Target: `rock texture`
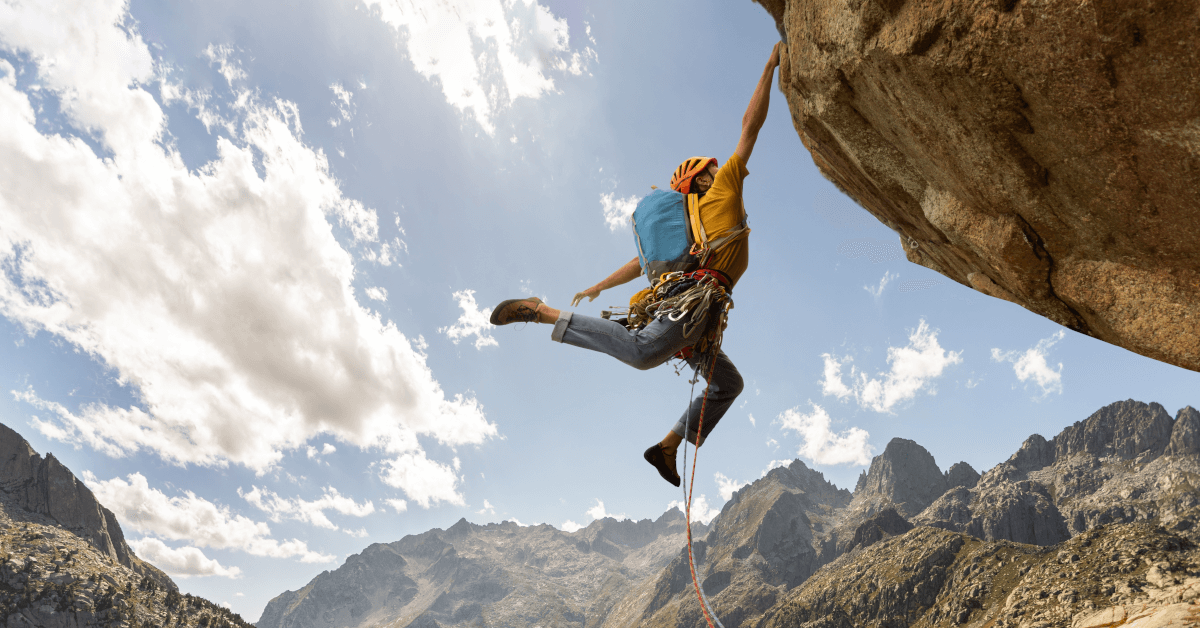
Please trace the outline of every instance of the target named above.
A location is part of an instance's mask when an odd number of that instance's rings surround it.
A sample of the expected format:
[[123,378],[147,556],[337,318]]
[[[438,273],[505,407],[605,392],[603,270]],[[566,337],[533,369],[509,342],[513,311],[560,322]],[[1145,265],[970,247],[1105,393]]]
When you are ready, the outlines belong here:
[[48,516],[59,525],[91,543],[96,550],[113,561],[138,573],[156,580],[159,585],[172,590],[177,588],[169,577],[153,566],[137,558],[126,544],[120,527],[113,513],[98,503],[91,491],[50,453],[44,459],[16,432],[0,423],[0,490],[4,491],[6,503],[28,511]]
[[1050,549],[1004,542],[989,542],[942,530],[924,527],[841,557],[790,593],[757,624],[762,628],[806,628],[987,626],[995,628],[1069,626],[1088,628],[1128,625],[1163,628],[1191,626],[1200,616],[1200,551],[1192,541],[1146,523],[1105,526]]
[[984,474],[973,489],[953,488],[911,520],[915,523],[963,532],[987,540],[1002,539],[1038,545],[1054,545],[1088,529],[1107,524],[1157,520],[1169,523],[1200,503],[1200,456],[1193,452],[1196,429],[1200,418],[1190,406],[1179,411],[1175,420],[1158,404],[1129,400],[1111,404],[1069,427],[1049,441],[1038,435],[1031,436],[1011,458]]
[[0,582],[0,626],[7,628],[89,628],[103,626],[151,626],[225,628],[252,626],[237,615],[202,598],[180,594],[170,578],[135,555],[124,542],[121,530],[112,513],[96,502],[91,492],[51,455],[41,458],[19,434],[0,424]]
[[898,235],[909,259],[990,296],[1012,301],[1072,329],[1183,368],[1200,371],[1200,109],[1200,12],[1190,0],[1079,2],[1072,0],[996,0],[956,2],[760,0],[790,42],[781,58],[780,81],[797,132],[823,174]]

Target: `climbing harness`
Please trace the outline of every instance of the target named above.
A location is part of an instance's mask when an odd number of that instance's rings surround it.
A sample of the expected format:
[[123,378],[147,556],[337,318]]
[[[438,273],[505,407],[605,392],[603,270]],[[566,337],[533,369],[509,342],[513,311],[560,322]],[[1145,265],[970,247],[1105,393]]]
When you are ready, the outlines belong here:
[[[697,361],[689,395],[688,409],[685,414],[684,438],[682,444],[684,473],[681,478],[687,474],[687,436],[690,426],[690,407],[695,385],[702,367],[707,363],[708,370],[701,408],[698,419],[697,442],[702,435],[704,415],[707,403],[707,399],[724,330],[727,324],[728,313],[733,304],[727,298],[718,316],[718,323],[714,325],[714,336],[708,346],[708,350],[700,353],[701,357]],[[690,508],[694,486],[694,478],[698,457],[698,444],[695,450],[690,478],[681,483],[684,497],[687,543],[689,566],[694,588],[704,616],[710,628],[724,628],[703,591],[696,573],[691,530]]]
[[720,271],[702,269],[691,272],[676,271],[662,274],[651,287],[635,294],[631,299],[628,309],[624,312],[628,316],[623,325],[632,330],[642,329],[654,320],[666,316],[673,322],[684,320],[683,333],[685,340],[696,336],[696,340],[675,356],[683,359],[706,352],[715,336],[724,333],[725,317],[718,317],[720,325],[710,325],[710,314],[717,305],[725,304],[732,309],[732,302],[727,289],[728,281]]

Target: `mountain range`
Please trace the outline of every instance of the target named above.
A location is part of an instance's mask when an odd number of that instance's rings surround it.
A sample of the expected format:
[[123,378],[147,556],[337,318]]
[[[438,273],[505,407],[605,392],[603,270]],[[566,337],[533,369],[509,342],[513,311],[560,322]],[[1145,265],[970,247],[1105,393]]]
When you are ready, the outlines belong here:
[[[911,440],[894,438],[861,475],[853,492],[838,488],[799,459],[736,491],[710,525],[693,524],[696,574],[724,627],[770,628],[786,626],[1115,625],[1140,613],[1170,627],[1177,613],[1191,612],[1200,586],[1200,557],[1195,544],[1200,528],[1200,412],[1189,406],[1171,416],[1160,404],[1127,400],[1106,406],[1050,439],[1032,434],[1010,458],[981,475],[962,461],[942,471],[927,450]],[[571,534],[546,525],[523,527],[511,522],[478,526],[463,519],[446,530],[436,529],[387,544],[375,544],[295,591],[284,592],[267,604],[258,628],[394,627],[705,626],[693,588],[685,544],[686,522],[676,509],[651,522],[603,519]]]

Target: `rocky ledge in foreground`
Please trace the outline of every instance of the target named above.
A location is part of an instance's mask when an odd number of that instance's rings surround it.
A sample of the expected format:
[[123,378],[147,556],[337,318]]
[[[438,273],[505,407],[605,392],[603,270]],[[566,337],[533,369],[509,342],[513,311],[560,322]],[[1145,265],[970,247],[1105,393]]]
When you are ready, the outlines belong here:
[[899,236],[909,259],[983,293],[1015,303],[1070,328],[1158,360],[1200,372],[1200,98],[1200,15],[1193,0],[1108,0],[1103,2],[1004,0],[970,2],[755,0],[766,8],[790,40],[780,65],[780,89],[786,96],[795,129],[822,173]]
[[70,471],[49,454],[43,460],[18,433],[0,423],[0,626],[7,628],[179,627],[250,628],[239,616],[202,598],[180,594],[174,582],[158,569],[141,560],[127,547],[117,520]]

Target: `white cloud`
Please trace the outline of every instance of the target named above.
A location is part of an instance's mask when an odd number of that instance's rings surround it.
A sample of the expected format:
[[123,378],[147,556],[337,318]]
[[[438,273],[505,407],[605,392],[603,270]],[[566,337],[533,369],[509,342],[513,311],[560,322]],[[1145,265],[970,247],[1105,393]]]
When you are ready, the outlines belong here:
[[625,514],[618,514],[608,513],[605,508],[604,503],[597,497],[595,506],[585,512],[595,520],[602,519],[606,517],[610,517],[618,521],[626,519]]
[[139,557],[164,571],[173,577],[186,578],[194,576],[217,576],[229,578],[240,578],[242,574],[239,567],[225,567],[215,560],[207,558],[199,548],[189,546],[178,548],[171,548],[157,538],[147,537],[141,539],[129,540],[128,544]]
[[278,558],[299,557],[302,562],[322,563],[336,561],[336,556],[309,550],[305,542],[295,539],[282,542],[271,538],[268,525],[232,513],[228,507],[215,504],[186,490],[182,496],[168,497],[162,492],[149,487],[147,479],[139,473],[130,474],[127,479],[115,478],[101,482],[88,470],[83,473],[83,481],[93,492],[98,501],[113,511],[124,527],[170,540],[184,541],[196,546],[239,550],[255,556]]
[[800,413],[799,407],[785,410],[779,417],[782,429],[796,432],[804,439],[797,454],[818,464],[830,465],[843,464],[865,465],[870,463],[872,453],[874,449],[867,441],[869,437],[868,432],[857,427],[853,427],[836,434],[831,428],[831,419],[825,409],[810,401],[812,411],[807,414]]
[[463,496],[457,491],[458,477],[452,467],[428,459],[423,451],[413,452],[382,462],[381,479],[388,485],[404,490],[408,497],[424,508],[429,508],[432,502],[445,502],[460,506],[465,504]]
[[324,514],[328,509],[347,516],[364,517],[375,512],[374,504],[369,500],[361,504],[348,497],[341,495],[334,487],[325,487],[322,497],[310,501],[299,498],[284,498],[269,490],[253,486],[251,491],[245,492],[238,487],[238,494],[249,503],[266,513],[273,522],[280,522],[286,518],[305,522],[317,527],[333,530],[340,529]]
[[606,193],[599,196],[605,221],[609,228],[613,232],[631,225],[630,219],[635,210],[640,197],[632,196],[622,199],[618,199],[611,193]]
[[246,79],[247,75],[241,67],[239,62],[234,56],[235,50],[229,45],[216,45],[210,43],[202,53],[210,63],[218,66],[219,73],[224,77],[231,87],[235,81]]
[[908,346],[901,347],[889,347],[887,360],[891,367],[889,371],[873,378],[851,366],[849,386],[842,379],[842,366],[852,360],[848,357],[838,358],[829,354],[823,354],[824,368],[822,390],[825,395],[832,395],[842,399],[853,396],[861,407],[871,409],[877,412],[891,412],[898,403],[913,399],[920,390],[928,390],[929,394],[937,394],[931,382],[941,376],[947,367],[962,362],[961,352],[948,352],[939,345],[936,331],[930,329],[922,318],[917,329],[910,334]]
[[992,359],[998,362],[1006,361],[1013,363],[1014,372],[1019,380],[1024,383],[1031,381],[1042,389],[1042,398],[1053,392],[1061,394],[1063,390],[1061,378],[1063,364],[1059,362],[1056,370],[1050,367],[1047,361],[1047,355],[1050,348],[1064,337],[1064,332],[1060,330],[1048,338],[1042,339],[1033,347],[1023,352],[1015,351],[1003,352],[996,348],[991,349]]
[[477,510],[477,514],[488,514],[493,515],[496,513],[494,508],[486,498],[483,504],[483,508],[478,511]]
[[321,451],[321,455],[328,455],[336,452],[336,447],[329,443],[325,443]]
[[333,105],[338,109],[340,118],[331,118],[329,122],[331,127],[338,127],[341,123],[351,121],[354,111],[352,100],[353,94],[344,88],[340,82],[335,82],[329,86],[334,95]]
[[388,296],[387,289],[380,287],[369,287],[364,290],[365,293],[370,299],[383,302],[387,301]]
[[534,0],[446,0],[435,3],[415,3],[405,0],[362,0],[367,7],[377,9],[380,19],[397,31],[416,70],[427,79],[438,78],[447,102],[461,111],[471,109],[475,119],[489,136],[495,133],[494,117],[520,97],[539,98],[542,94],[556,90],[548,71],[580,75],[598,58],[593,48],[587,46],[581,51],[572,51],[569,46],[568,23]]
[[447,335],[456,345],[461,340],[470,336],[475,336],[474,346],[478,349],[488,346],[498,346],[498,342],[491,334],[491,330],[495,328],[489,321],[493,309],[489,308],[480,310],[474,296],[474,290],[464,290],[453,293],[452,297],[458,301],[458,305],[463,311],[455,325],[439,328],[438,332]]
[[727,501],[731,499],[733,494],[738,490],[746,485],[746,483],[737,481],[719,472],[715,474],[715,480],[718,484],[719,492],[723,500]]
[[356,530],[344,529],[343,531],[347,534],[353,537],[358,538],[366,538],[369,534],[365,527]]
[[[233,136],[215,138],[217,159],[197,169],[188,169],[175,149],[164,145],[165,114],[148,91],[158,80],[165,96],[181,93],[161,77],[122,0],[47,0],[6,6],[0,13],[0,41],[27,61],[42,91],[57,96],[65,121],[93,137],[110,154],[102,158],[76,136],[41,134],[30,99],[10,77],[0,81],[0,261],[10,270],[0,274],[0,313],[32,333],[45,332],[110,367],[140,400],[137,406],[116,407],[97,401],[72,410],[29,389],[15,395],[47,413],[33,423],[47,437],[90,446],[113,457],[149,450],[176,464],[224,465],[232,462],[262,472],[322,432],[361,448],[378,447],[389,455],[424,454],[417,437],[426,436],[446,445],[479,443],[496,434],[475,399],[444,394],[418,345],[355,301],[353,257],[331,233],[330,222],[342,225],[357,247],[378,239],[377,214],[357,201],[343,197],[323,154],[303,143],[297,106],[282,100],[264,102],[249,90],[232,93],[226,108],[237,123]],[[227,48],[210,47],[205,53],[232,84],[244,75]]]
[[571,520],[566,520],[561,527],[564,532],[572,533],[584,528],[584,526]]
[[752,414],[748,414],[748,416],[749,420],[752,425],[752,426],[756,426],[756,422],[755,419]]
[[855,393],[843,382],[841,372],[843,364],[851,362],[853,358],[847,357],[838,359],[827,353],[821,356],[824,362],[823,375],[821,382],[823,395],[833,395],[840,399],[851,396]]
[[407,504],[406,500],[390,498],[384,500],[388,505],[392,507],[395,512],[400,513],[407,511]]
[[[711,507],[706,496],[702,494],[695,497],[692,501],[690,512],[690,518],[692,522],[697,522],[708,524],[720,513],[720,509]],[[667,509],[678,508],[681,512],[685,512],[684,504],[684,500],[676,500],[671,502],[667,505]]]
[[761,474],[760,477],[764,477],[773,469],[790,465],[793,462],[790,460],[772,460],[768,462],[766,467]]
[[886,270],[884,275],[881,279],[877,287],[865,286],[862,288],[872,295],[875,299],[879,299],[887,284],[898,277],[899,275]]

